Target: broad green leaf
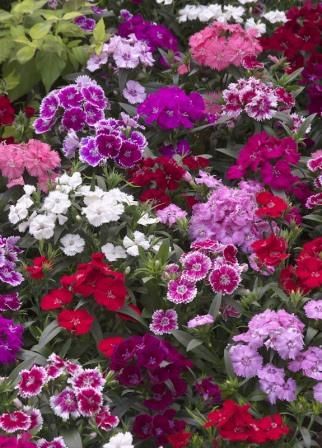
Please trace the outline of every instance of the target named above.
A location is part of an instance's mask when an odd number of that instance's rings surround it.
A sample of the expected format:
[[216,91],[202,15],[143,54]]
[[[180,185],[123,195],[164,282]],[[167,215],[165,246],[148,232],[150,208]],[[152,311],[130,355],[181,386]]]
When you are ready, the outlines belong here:
[[11,53],[12,44],[12,40],[8,38],[3,38],[1,39],[0,40],[0,63],[4,62],[10,55]]
[[9,20],[14,16],[8,12],[4,10],[0,10],[0,22],[4,22]]
[[47,21],[48,22],[43,21],[45,22],[38,23],[33,26],[29,31],[30,36],[35,40],[44,38],[49,32],[51,28],[52,24],[51,23]]
[[88,58],[89,52],[89,47],[85,46],[79,46],[72,48],[71,51],[75,59],[79,64],[84,65],[85,65],[86,62]]
[[35,11],[39,9],[47,3],[47,0],[37,0],[39,1],[31,0],[25,0],[13,6],[12,13],[15,14],[31,14]]
[[101,18],[96,25],[96,26],[93,32],[93,36],[96,42],[102,43],[105,42],[106,37],[106,33],[104,20],[105,19]]
[[79,16],[81,15],[81,13],[76,11],[72,12],[69,12],[65,14],[64,15],[62,18],[64,20],[70,20],[74,19]]
[[53,84],[61,75],[66,65],[65,59],[61,57],[54,53],[48,53],[41,50],[36,56],[36,65],[38,70],[40,74],[40,77],[45,87],[47,92],[48,92]]
[[32,59],[35,54],[36,49],[30,46],[26,46],[17,51],[16,57],[20,64],[24,64],[30,60],[31,59]]

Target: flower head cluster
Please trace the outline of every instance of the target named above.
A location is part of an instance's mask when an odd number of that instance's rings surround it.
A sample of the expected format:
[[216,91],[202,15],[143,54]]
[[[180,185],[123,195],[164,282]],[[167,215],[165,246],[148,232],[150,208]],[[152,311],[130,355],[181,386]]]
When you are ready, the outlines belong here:
[[179,14],[178,19],[180,23],[188,21],[197,20],[202,22],[215,21],[219,21],[225,23],[229,21],[233,21],[239,23],[243,21],[242,17],[245,13],[245,9],[241,6],[225,5],[224,7],[217,3],[212,3],[207,5],[193,4],[188,4],[184,6],[186,7],[180,9],[178,13]]
[[231,188],[220,184],[211,194],[207,202],[195,204],[193,208],[192,216],[190,222],[190,235],[193,240],[213,239],[218,241],[223,244],[232,244],[238,246],[245,252],[251,252],[251,244],[256,240],[262,237],[265,232],[269,231],[269,225],[256,214],[257,209],[256,196],[262,189],[261,185],[251,181],[240,183],[238,188]]
[[[50,383],[51,395],[49,399],[49,404],[52,411],[65,422],[71,419],[84,418],[90,419],[91,424],[102,431],[109,431],[118,425],[119,419],[111,414],[110,408],[104,402],[103,390],[105,386],[105,380],[99,369],[84,369],[81,365],[69,360],[65,360],[57,355],[52,353],[47,360],[46,364],[42,367],[35,365],[30,370],[22,370],[19,374],[19,381],[17,386],[18,396],[23,400],[33,399],[37,396],[42,396],[45,387]],[[24,405],[21,410],[0,414],[0,428],[7,433],[31,431],[35,432],[41,429],[43,421],[41,413],[38,409]],[[50,442],[44,439],[39,440],[36,447],[45,448],[50,447],[66,448],[63,438],[59,437]]]
[[216,427],[221,437],[232,442],[239,442],[243,443],[247,442],[261,445],[270,442],[277,441],[287,434],[289,429],[284,423],[280,414],[276,414],[260,418],[256,418],[252,416],[249,411],[250,407],[248,404],[244,405],[239,405],[235,402],[231,400],[226,400],[223,404],[222,408],[211,412],[208,416],[208,420],[204,427]]
[[308,169],[314,174],[317,174],[317,178],[314,181],[314,186],[319,192],[308,197],[305,204],[306,208],[312,209],[322,205],[322,150],[318,150],[312,154],[310,159],[308,160],[307,165]]
[[143,103],[138,106],[138,114],[144,117],[146,123],[150,125],[154,122],[162,129],[169,130],[180,128],[191,129],[196,122],[203,120],[206,117],[204,101],[200,93],[194,92],[187,94],[180,88],[176,86],[168,86],[159,89],[153,93],[149,94]]
[[295,359],[289,362],[288,367],[291,371],[296,372],[301,371],[304,376],[311,378],[318,381],[322,381],[322,368],[321,363],[322,349],[321,347],[311,346],[306,350],[299,353],[295,358]]
[[27,143],[15,144],[0,144],[0,170],[3,176],[7,177],[7,187],[9,188],[18,185],[24,185],[25,182],[22,174],[26,173],[31,176],[37,178],[38,185],[43,191],[47,191],[49,181],[54,180],[57,175],[55,171],[60,165],[60,158],[57,152],[51,149],[49,145],[38,140],[31,139]]
[[277,399],[289,401],[295,400],[296,396],[296,386],[295,381],[291,378],[285,380],[285,372],[283,368],[278,368],[271,364],[264,365],[264,361],[262,356],[258,351],[262,348],[276,351],[282,360],[293,360],[297,358],[304,346],[304,340],[303,336],[304,324],[294,315],[288,313],[284,310],[275,311],[267,310],[262,313],[255,315],[250,321],[248,325],[248,331],[233,338],[238,344],[231,347],[229,351],[233,368],[236,374],[245,378],[258,377],[261,389],[267,394],[270,402],[275,403]]
[[100,120],[104,119],[104,110],[109,107],[109,103],[102,88],[93,80],[86,76],[79,76],[73,84],[51,91],[42,101],[40,107],[40,114],[34,123],[34,129],[37,134],[41,134],[49,132],[59,120],[63,130],[76,132],[81,131],[86,127],[92,127]]
[[251,28],[246,31],[238,24],[231,25],[218,22],[214,22],[199,32],[191,36],[189,41],[191,53],[194,60],[201,65],[209,67],[215,70],[221,71],[232,65],[240,67],[245,57],[255,57],[261,52],[262,48],[257,39],[257,31]]
[[146,158],[132,171],[130,173],[129,181],[136,186],[141,187],[145,187],[145,190],[140,194],[139,198],[142,202],[153,201],[156,208],[161,209],[170,205],[171,201],[170,193],[178,189],[181,183],[185,180],[186,170],[173,160],[165,157],[158,157],[156,158]]
[[304,244],[302,249],[297,258],[295,265],[290,265],[281,271],[280,281],[283,288],[287,293],[296,292],[294,291],[306,293],[314,289],[320,288],[322,285],[322,262],[321,258],[322,246],[322,236],[315,239]]
[[282,87],[275,87],[273,84],[267,83],[253,77],[240,79],[235,83],[229,84],[228,88],[223,91],[223,97],[225,102],[222,114],[229,117],[236,118],[240,116],[243,111],[251,118],[257,121],[269,120],[273,118],[276,112],[280,110],[289,109],[294,106],[294,97]]
[[154,60],[148,44],[143,41],[138,39],[134,34],[131,34],[127,37],[123,37],[116,35],[112,37],[108,42],[104,44],[101,52],[99,55],[95,54],[91,56],[87,63],[87,69],[92,72],[96,71],[102,66],[108,63],[109,59],[112,58],[114,65],[120,69],[133,69],[137,67],[141,64],[146,67],[153,66]]
[[119,24],[118,33],[123,37],[127,37],[133,34],[141,41],[146,42],[151,52],[155,52],[159,49],[166,51],[171,51],[175,54],[178,50],[178,40],[170,30],[166,26],[147,21],[140,15],[133,15],[124,9],[121,13],[122,22]]
[[300,155],[298,151],[296,142],[291,138],[287,137],[281,139],[268,135],[265,131],[251,136],[240,152],[236,164],[230,167],[227,173],[228,179],[239,179],[247,176],[251,173],[258,173],[262,182],[266,185],[275,190],[282,190],[288,192],[295,192],[295,185],[300,179],[292,173],[292,165],[295,165],[299,161]]
[[0,235],[0,281],[7,284],[11,286],[17,286],[21,284],[24,279],[21,273],[17,271],[18,255],[22,253],[22,249],[20,249],[17,245],[20,238],[12,236],[6,237]]
[[[179,354],[175,348],[165,341],[148,334],[144,336],[135,336],[128,338],[117,345],[113,351],[111,358],[110,368],[116,372],[119,383],[129,388],[136,388],[145,382],[150,397],[144,400],[144,404],[149,410],[156,411],[164,410],[185,393],[187,385],[182,375],[186,369],[191,364],[183,356]],[[173,387],[168,387],[170,382]]]
[[121,167],[127,169],[132,168],[142,159],[144,150],[147,146],[147,141],[143,134],[135,128],[139,126],[135,118],[124,116],[124,119],[105,119],[97,122],[95,126],[95,136],[82,138],[79,147],[79,156],[81,161],[93,167],[105,163],[109,160],[113,160]]
[[0,364],[9,364],[15,362],[18,352],[21,350],[23,341],[22,338],[24,329],[21,324],[16,324],[13,320],[4,318],[5,317],[0,316]]
[[[104,256],[101,252],[92,255],[92,259],[89,263],[78,264],[75,274],[62,276],[60,280],[60,287],[52,290],[42,297],[40,304],[41,308],[46,311],[61,310],[72,303],[74,294],[79,294],[85,297],[93,297],[96,303],[111,311],[118,311],[124,306],[127,293],[124,280],[124,275],[111,269],[103,260]],[[58,314],[58,321],[59,325],[72,333],[79,335],[87,333],[90,329],[94,320],[90,313],[84,309],[65,309]]]
[[[197,294],[197,282],[203,281],[207,278],[214,293],[231,294],[237,289],[241,281],[241,274],[246,266],[239,265],[236,257],[237,249],[232,245],[224,245],[212,240],[205,240],[192,244],[192,250],[181,257],[180,262],[182,266],[181,270],[178,268],[174,278],[168,282],[168,286],[167,299],[171,302],[177,304],[188,303],[194,300]],[[203,324],[208,323],[205,316],[198,316],[205,321]],[[197,326],[190,323],[190,327]]]

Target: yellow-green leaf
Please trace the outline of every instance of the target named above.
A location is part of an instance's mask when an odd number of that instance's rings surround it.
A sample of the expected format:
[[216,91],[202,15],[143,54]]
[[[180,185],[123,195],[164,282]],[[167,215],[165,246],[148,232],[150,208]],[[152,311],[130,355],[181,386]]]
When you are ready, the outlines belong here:
[[16,58],[17,59],[19,63],[23,64],[32,59],[35,53],[35,48],[34,48],[30,46],[26,46],[17,51]]
[[1,10],[0,11],[0,22],[4,22],[10,20],[12,18],[12,14],[8,13],[7,11]]
[[95,41],[100,43],[104,42],[106,37],[105,24],[103,18],[101,18],[97,24],[93,32],[93,34]]
[[45,22],[46,21],[35,24],[29,31],[29,35],[30,35],[32,39],[36,40],[37,39],[41,39],[46,36],[49,32],[51,28],[52,25],[49,21]]
[[12,44],[13,44],[11,39],[7,38],[2,38],[4,39],[0,39],[0,63],[1,63],[6,60],[9,56],[11,52]]
[[76,12],[69,12],[65,14],[64,15],[62,18],[64,20],[70,20],[74,19],[79,16],[82,15],[80,14],[82,13],[74,11]]

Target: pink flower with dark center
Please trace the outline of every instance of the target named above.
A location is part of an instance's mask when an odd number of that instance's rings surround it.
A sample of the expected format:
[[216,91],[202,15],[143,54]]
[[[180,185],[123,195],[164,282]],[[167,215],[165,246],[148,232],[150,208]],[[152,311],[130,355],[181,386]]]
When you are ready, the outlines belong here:
[[75,131],[80,131],[83,127],[85,123],[86,117],[86,116],[83,110],[79,107],[74,107],[65,111],[65,112],[62,119],[62,123],[65,128],[69,130],[71,129]]
[[58,367],[54,365],[48,365],[45,367],[48,379],[48,380],[52,380],[57,378],[63,374],[64,372],[64,368],[62,367]]
[[116,161],[123,168],[130,168],[134,167],[137,162],[141,160],[142,156],[142,149],[135,143],[131,141],[127,140],[123,142],[121,149]]
[[26,413],[22,411],[15,411],[11,413],[4,413],[0,415],[0,428],[7,433],[13,433],[17,431],[29,431],[31,424],[31,417]]
[[214,292],[219,293],[228,294],[232,294],[238,287],[241,280],[240,274],[238,270],[234,267],[230,265],[223,264],[217,268],[212,271],[209,276],[209,281],[212,288]]
[[91,104],[95,107],[102,110],[109,106],[109,104],[104,92],[104,91],[100,86],[91,84],[86,86],[81,89],[81,92],[86,101]]
[[28,398],[30,397],[37,396],[41,391],[43,387],[47,381],[47,375],[45,367],[34,366],[29,370],[22,370],[20,373],[20,381],[17,386],[18,394],[24,398]]
[[155,335],[172,334],[170,333],[178,328],[178,318],[177,314],[175,310],[169,309],[171,310],[157,310],[153,313],[152,317],[152,321],[149,328]]
[[188,253],[181,258],[181,262],[184,270],[182,276],[188,280],[195,282],[204,279],[207,275],[212,266],[211,259],[206,255],[198,251],[195,251]]
[[53,353],[48,357],[48,361],[53,365],[58,368],[64,368],[66,363],[65,364],[65,360],[58,355],[54,353]]
[[196,297],[197,293],[197,289],[195,283],[188,280],[185,278],[181,277],[170,281],[168,285],[167,299],[171,302],[177,304],[186,303],[190,303]]
[[322,320],[322,300],[310,300],[305,304],[304,309],[305,313],[308,318],[313,319]]
[[72,86],[67,86],[59,90],[58,95],[58,97],[60,101],[61,106],[67,109],[76,108],[78,108],[81,104],[83,100],[83,98],[77,87],[70,85]]
[[75,374],[69,381],[74,389],[94,388],[95,389],[102,390],[105,384],[105,381],[100,371],[96,368],[94,369],[86,369],[78,371],[77,370]]
[[37,443],[37,448],[68,448],[62,436],[54,438],[52,441],[48,441],[44,439],[40,439]]
[[68,387],[58,394],[51,397],[50,400],[50,405],[54,413],[65,421],[67,421],[71,416],[75,418],[80,416],[79,415],[76,395],[71,388]]
[[308,160],[307,165],[308,169],[313,172],[318,172],[316,171],[322,170],[322,150],[319,150],[311,154],[311,158]]
[[307,201],[306,199],[305,207],[309,209],[313,209],[314,208],[322,205],[322,193],[318,193],[308,197]]
[[108,406],[103,406],[95,417],[95,421],[97,426],[100,430],[107,431],[109,431],[114,428],[118,426],[119,422],[119,418],[115,416],[112,415]]
[[77,396],[78,408],[81,415],[86,417],[90,417],[96,415],[100,411],[103,401],[103,397],[100,391],[98,391],[90,387],[82,389],[77,392]]
[[212,252],[217,252],[220,248],[221,245],[218,242],[218,241],[210,239],[205,239],[207,240],[198,240],[196,241],[191,244],[191,248],[195,249],[199,249]]
[[110,158],[114,158],[118,156],[122,145],[122,140],[120,136],[111,134],[101,134],[96,137],[96,143],[99,153],[104,157]]

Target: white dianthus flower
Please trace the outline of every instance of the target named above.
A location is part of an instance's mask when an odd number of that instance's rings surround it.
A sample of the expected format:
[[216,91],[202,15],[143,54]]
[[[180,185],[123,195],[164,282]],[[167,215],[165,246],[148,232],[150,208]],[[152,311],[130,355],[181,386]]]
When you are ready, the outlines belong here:
[[118,245],[119,246],[115,246],[111,243],[106,243],[105,245],[101,247],[101,250],[105,256],[107,260],[111,262],[115,261],[119,259],[126,258],[127,256],[125,251],[123,247]]
[[61,245],[60,247],[64,254],[68,256],[74,256],[79,253],[83,252],[85,245],[85,240],[82,238],[77,234],[66,234],[60,241]]
[[287,18],[285,13],[284,11],[274,10],[275,11],[270,11],[264,14],[263,17],[271,23],[273,24],[278,23],[283,23],[287,22]]
[[133,442],[133,438],[131,434],[132,433],[127,432],[125,433],[119,433],[116,435],[111,437],[108,443],[103,445],[103,448],[134,448]]
[[68,210],[71,205],[71,202],[67,194],[59,191],[53,191],[49,193],[44,202],[43,209],[49,212],[56,214],[66,214]]
[[138,256],[139,254],[139,247],[141,247],[146,250],[150,248],[150,244],[149,240],[145,238],[145,236],[142,232],[136,231],[135,231],[133,235],[134,238],[132,239],[127,236],[123,238],[123,245],[125,248],[127,253],[132,256]]
[[50,239],[54,235],[55,225],[55,215],[47,215],[39,214],[34,217],[30,220],[29,227],[29,232],[35,239],[39,240],[46,239]]

